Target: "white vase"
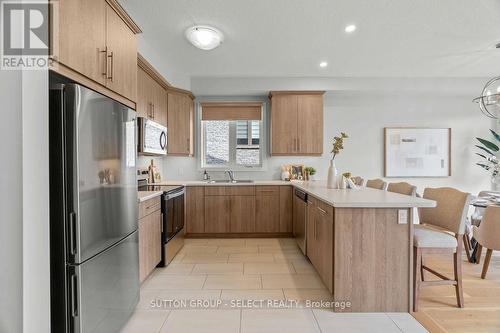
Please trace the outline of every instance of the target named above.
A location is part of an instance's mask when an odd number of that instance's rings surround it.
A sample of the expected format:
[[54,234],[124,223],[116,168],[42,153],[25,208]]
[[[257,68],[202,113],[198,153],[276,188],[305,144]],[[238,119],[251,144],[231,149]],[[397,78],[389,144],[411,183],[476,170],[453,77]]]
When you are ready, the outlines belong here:
[[333,160],[330,160],[330,165],[328,169],[327,188],[332,189],[338,189],[338,171]]
[[346,179],[344,176],[340,176],[339,179],[339,188],[342,189],[346,189],[347,186]]

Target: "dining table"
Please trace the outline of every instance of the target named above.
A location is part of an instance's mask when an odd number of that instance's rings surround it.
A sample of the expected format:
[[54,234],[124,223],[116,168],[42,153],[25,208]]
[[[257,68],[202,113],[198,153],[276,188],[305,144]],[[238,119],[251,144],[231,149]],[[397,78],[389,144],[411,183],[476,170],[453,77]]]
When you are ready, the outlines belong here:
[[[483,209],[487,208],[489,206],[500,206],[500,193],[496,192],[492,192],[485,196],[477,196],[471,201],[470,205],[476,208]],[[471,238],[472,252],[469,261],[472,263],[477,263],[478,261],[477,255],[478,247],[478,243],[473,237]]]

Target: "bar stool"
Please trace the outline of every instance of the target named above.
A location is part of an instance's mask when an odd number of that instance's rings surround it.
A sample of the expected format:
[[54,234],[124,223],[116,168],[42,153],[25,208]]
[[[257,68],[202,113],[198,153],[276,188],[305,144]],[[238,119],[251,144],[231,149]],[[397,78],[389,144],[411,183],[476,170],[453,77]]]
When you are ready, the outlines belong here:
[[371,179],[373,180],[368,180],[366,183],[366,187],[382,190],[386,190],[387,186],[387,183],[381,179]]
[[398,193],[411,196],[416,196],[416,193],[417,187],[410,184],[406,182],[400,182],[396,183],[389,183],[387,187],[387,191],[390,192]]
[[353,182],[354,180],[355,185],[360,186],[364,186],[364,179],[362,177],[358,176],[354,177],[352,177]]
[[[462,192],[452,188],[426,188],[422,197],[436,201],[437,205],[435,208],[419,208],[419,217],[421,225],[416,225],[414,231],[414,312],[418,311],[418,300],[420,288],[438,285],[451,285],[455,286],[458,307],[464,307],[462,283],[461,255],[463,243],[463,236],[465,229],[465,222],[471,197],[469,193]],[[422,257],[433,254],[441,255],[446,254],[453,254],[454,274],[454,279],[449,278],[438,272],[422,264]],[[425,270],[441,279],[442,280],[424,281],[423,276],[423,270]]]

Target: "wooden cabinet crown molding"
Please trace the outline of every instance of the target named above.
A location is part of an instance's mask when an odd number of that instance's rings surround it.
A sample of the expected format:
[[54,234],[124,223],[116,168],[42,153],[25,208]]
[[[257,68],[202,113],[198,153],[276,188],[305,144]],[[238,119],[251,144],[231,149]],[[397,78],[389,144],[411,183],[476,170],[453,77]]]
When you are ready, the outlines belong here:
[[275,95],[324,95],[325,91],[270,91],[268,97],[271,98]]
[[126,24],[135,34],[142,33],[142,31],[140,28],[128,14],[124,9],[118,2],[117,0],[105,0],[113,9],[120,17]]
[[139,67],[151,77],[159,84],[168,92],[172,92],[176,93],[185,94],[189,96],[193,101],[196,97],[190,91],[172,86],[149,62],[139,53],[137,55],[137,63]]

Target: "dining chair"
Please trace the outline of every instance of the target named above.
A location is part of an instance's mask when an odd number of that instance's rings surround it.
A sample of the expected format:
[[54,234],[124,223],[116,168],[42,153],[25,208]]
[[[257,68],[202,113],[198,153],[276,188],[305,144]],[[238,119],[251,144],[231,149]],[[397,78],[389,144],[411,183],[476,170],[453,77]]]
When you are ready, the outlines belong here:
[[[471,259],[471,252],[473,249],[471,237],[472,237],[473,226],[478,226],[480,225],[485,208],[475,207],[470,217],[466,222],[466,227],[464,235],[464,246],[468,260],[471,262],[473,262]],[[494,191],[482,191],[478,193],[478,198],[485,197],[493,194],[500,195],[500,192]],[[476,260],[476,264],[478,263]]]
[[368,187],[381,190],[386,190],[387,188],[387,183],[381,179],[371,179],[373,180],[368,180],[366,183],[366,187]]
[[416,196],[416,193],[417,187],[410,184],[406,182],[400,182],[396,183],[389,183],[387,186],[387,191],[390,192],[398,193],[411,196]]
[[478,243],[477,258],[477,263],[479,263],[483,246],[487,250],[482,271],[481,278],[485,280],[488,269],[493,250],[500,250],[500,226],[499,222],[500,218],[500,206],[489,206],[485,209],[483,218],[480,226],[473,226],[473,233],[474,237]]
[[359,186],[363,186],[364,184],[364,180],[363,178],[359,176],[354,176],[356,177],[352,177],[353,182],[354,180],[355,185]]
[[[435,201],[437,205],[433,208],[420,208],[419,213],[420,225],[416,225],[414,229],[414,290],[413,307],[415,312],[418,311],[418,306],[419,292],[421,288],[438,285],[453,285],[455,289],[458,307],[462,308],[464,305],[462,283],[461,254],[463,243],[463,236],[465,229],[465,223],[471,198],[471,194],[447,187],[442,188],[426,188],[422,197]],[[453,255],[454,277],[450,278],[430,268],[422,263],[422,257],[433,254],[442,255],[448,254]],[[440,278],[440,280],[424,281],[424,270]]]

